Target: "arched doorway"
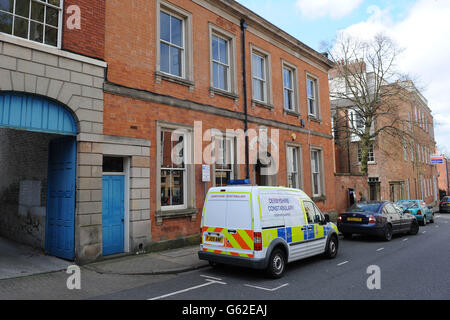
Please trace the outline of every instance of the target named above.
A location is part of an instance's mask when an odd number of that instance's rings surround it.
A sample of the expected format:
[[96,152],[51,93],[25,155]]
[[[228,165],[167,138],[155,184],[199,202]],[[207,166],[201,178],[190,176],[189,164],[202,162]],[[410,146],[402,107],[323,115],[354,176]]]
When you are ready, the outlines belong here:
[[0,161],[3,165],[1,169],[4,179],[0,186],[0,199],[4,211],[0,210],[0,221],[3,226],[0,230],[0,234],[20,242],[44,249],[48,254],[70,260],[75,258],[75,228],[76,150],[77,123],[72,113],[61,104],[47,98],[35,95],[15,92],[0,92],[0,139],[3,139],[0,148]]

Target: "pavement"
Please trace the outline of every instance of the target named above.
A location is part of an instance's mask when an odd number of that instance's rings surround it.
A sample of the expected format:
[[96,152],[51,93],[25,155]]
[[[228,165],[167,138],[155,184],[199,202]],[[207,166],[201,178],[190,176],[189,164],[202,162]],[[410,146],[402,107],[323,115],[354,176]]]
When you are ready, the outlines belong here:
[[89,264],[82,267],[84,268],[102,274],[127,275],[155,275],[176,274],[203,268],[209,265],[206,261],[199,260],[198,255],[199,245],[195,245],[177,249],[153,253],[126,256]]
[[50,256],[43,255],[41,251],[15,242],[4,238],[0,238],[0,280],[28,276],[38,274],[60,271],[61,270],[66,270],[72,263]]

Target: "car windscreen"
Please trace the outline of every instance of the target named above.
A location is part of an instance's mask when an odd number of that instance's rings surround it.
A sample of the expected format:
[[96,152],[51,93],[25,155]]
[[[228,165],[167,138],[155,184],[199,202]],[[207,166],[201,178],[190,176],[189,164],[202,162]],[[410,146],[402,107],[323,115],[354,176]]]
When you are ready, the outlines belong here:
[[400,201],[396,203],[401,206],[401,207],[405,209],[414,208],[418,208],[418,206],[417,202],[413,201]]
[[378,212],[379,209],[381,205],[381,203],[356,203],[345,211],[350,212]]
[[445,202],[449,202],[449,196],[448,198],[447,196],[443,198],[442,201]]

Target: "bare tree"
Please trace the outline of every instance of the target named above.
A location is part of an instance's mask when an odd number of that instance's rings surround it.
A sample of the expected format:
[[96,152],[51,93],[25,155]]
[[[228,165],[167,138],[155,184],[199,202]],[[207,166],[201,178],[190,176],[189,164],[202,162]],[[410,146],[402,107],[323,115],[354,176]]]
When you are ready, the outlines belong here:
[[334,118],[334,132],[339,137],[336,141],[350,145],[350,142],[359,141],[361,153],[361,172],[366,175],[368,171],[369,152],[373,141],[382,134],[387,134],[400,141],[410,136],[411,132],[408,128],[411,124],[411,119],[401,112],[401,104],[407,102],[411,99],[411,92],[417,91],[410,79],[399,71],[397,64],[401,51],[389,37],[379,34],[369,41],[365,41],[342,35],[337,38],[332,49],[328,49],[328,56],[337,66],[330,72],[330,93]]

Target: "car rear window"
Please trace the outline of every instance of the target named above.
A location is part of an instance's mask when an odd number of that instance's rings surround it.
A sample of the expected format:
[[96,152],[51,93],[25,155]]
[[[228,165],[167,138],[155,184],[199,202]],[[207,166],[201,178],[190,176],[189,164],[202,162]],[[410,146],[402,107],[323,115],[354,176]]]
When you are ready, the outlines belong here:
[[403,208],[407,209],[412,208],[418,208],[418,206],[417,202],[413,201],[402,201],[397,203],[399,205]]
[[357,203],[355,204],[346,210],[348,212],[377,212],[379,209],[381,205],[380,203]]

